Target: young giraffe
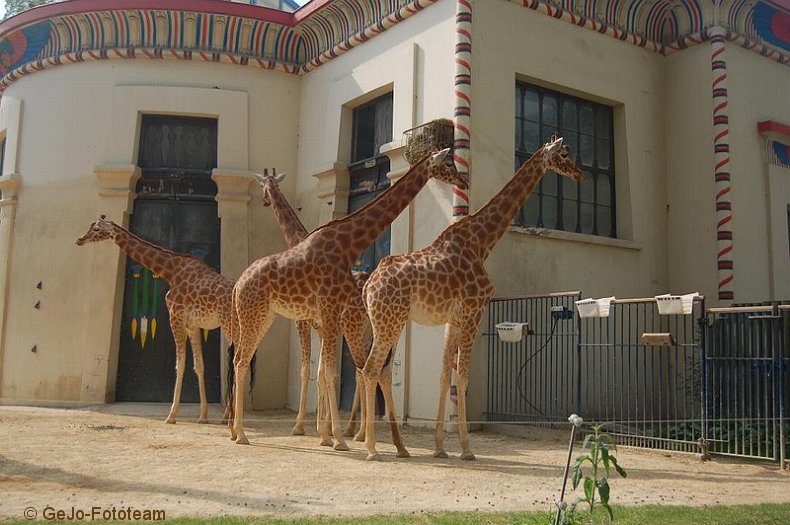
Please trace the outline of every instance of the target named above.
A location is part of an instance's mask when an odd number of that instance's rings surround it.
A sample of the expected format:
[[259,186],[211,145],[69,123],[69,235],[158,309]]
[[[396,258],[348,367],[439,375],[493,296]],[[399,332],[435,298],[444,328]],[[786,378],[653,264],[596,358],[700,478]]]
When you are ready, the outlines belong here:
[[[239,444],[249,444],[243,429],[243,398],[240,394],[250,360],[277,314],[294,319],[308,319],[320,328],[322,337],[318,377],[318,387],[328,401],[331,427],[335,450],[349,450],[340,431],[335,383],[336,375],[336,347],[342,312],[357,292],[350,269],[356,259],[406,207],[431,177],[465,188],[466,182],[458,175],[449,148],[425,158],[411,168],[404,176],[375,199],[354,213],[319,227],[293,248],[258,260],[245,270],[234,287],[232,298],[234,317],[233,331],[237,345],[235,359],[236,380],[234,420],[229,434]],[[322,444],[332,443],[326,425],[319,421]],[[386,400],[392,394],[382,385]],[[374,411],[369,409],[368,420]]]
[[[366,391],[366,400],[370,402],[372,389],[381,375],[390,371],[381,369],[391,349],[396,343],[405,324],[410,319],[422,325],[446,325],[438,412],[435,430],[435,457],[448,457],[443,447],[445,403],[454,355],[459,352],[457,383],[460,444],[462,448],[461,459],[473,460],[476,456],[469,450],[466,421],[466,394],[471,350],[483,312],[492,297],[494,287],[485,270],[484,262],[498,241],[507,230],[516,214],[548,169],[578,181],[582,180],[582,175],[560,139],[543,145],[517,172],[512,179],[481,209],[451,225],[430,245],[416,252],[385,257],[371,275],[364,288],[363,295],[373,328],[374,340],[371,352],[363,369]],[[367,460],[381,460],[375,448],[375,426],[368,413],[366,423]]]
[[[361,298],[362,288],[369,274],[365,272],[352,271],[357,291],[341,315],[340,319],[342,332],[348,342],[354,364],[359,372],[364,364],[369,349],[370,339],[369,321]],[[274,170],[270,176],[266,170],[263,175],[254,174],[261,187],[263,196],[262,202],[265,207],[271,207],[289,248],[294,247],[308,235],[307,230],[279,188],[279,183],[285,178],[284,174],[277,175]],[[303,435],[310,371],[311,341],[311,321],[298,319],[295,323],[301,346],[300,375],[301,382],[299,408],[296,423],[292,430],[292,435]],[[353,436],[354,423],[363,387],[360,371],[354,397],[351,418],[345,436]],[[326,408],[324,403],[320,403],[319,410]],[[320,394],[319,401],[324,398]]]
[[75,241],[80,246],[93,242],[112,240],[130,257],[160,276],[169,284],[170,288],[165,297],[172,331],[176,347],[176,381],[172,405],[166,423],[175,423],[179,408],[186,356],[186,342],[189,337],[193,354],[194,370],[198,380],[200,399],[200,410],[199,423],[208,423],[208,407],[206,399],[201,339],[200,330],[221,327],[226,334],[230,334],[231,310],[231,294],[234,281],[217,273],[202,261],[195,257],[170,251],[142,239],[103,216],[93,223],[86,234]]

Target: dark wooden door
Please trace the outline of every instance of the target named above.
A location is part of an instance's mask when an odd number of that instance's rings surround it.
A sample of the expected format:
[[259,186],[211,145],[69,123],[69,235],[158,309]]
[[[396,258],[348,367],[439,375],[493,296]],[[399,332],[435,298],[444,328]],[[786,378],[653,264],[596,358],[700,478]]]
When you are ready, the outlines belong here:
[[[170,327],[165,295],[169,289],[169,284],[128,257],[127,262],[116,395],[118,401],[168,402],[172,400],[175,377],[175,344]],[[157,199],[141,199],[136,202],[130,225],[131,230],[142,238],[173,251],[195,255],[215,269],[219,269],[219,226],[216,203],[196,201],[172,201]],[[207,397],[209,402],[220,402],[220,351],[219,330],[203,331],[203,351]],[[188,351],[181,400],[186,403],[199,401],[198,383],[193,370],[192,352]]]
[[[136,197],[129,230],[142,238],[171,251],[197,256],[218,272],[220,268],[220,224],[217,214],[216,185],[211,179],[211,169],[216,166],[217,123],[215,119],[154,115],[145,115],[142,120],[138,162],[142,170],[142,178],[137,182]],[[116,401],[171,402],[175,383],[175,347],[164,297],[169,289],[169,284],[133,260],[127,257],[116,392]],[[220,402],[220,354],[219,329],[202,333],[207,397],[209,402]],[[199,395],[197,380],[193,371],[192,353],[188,350],[181,398],[182,402],[199,402]]]

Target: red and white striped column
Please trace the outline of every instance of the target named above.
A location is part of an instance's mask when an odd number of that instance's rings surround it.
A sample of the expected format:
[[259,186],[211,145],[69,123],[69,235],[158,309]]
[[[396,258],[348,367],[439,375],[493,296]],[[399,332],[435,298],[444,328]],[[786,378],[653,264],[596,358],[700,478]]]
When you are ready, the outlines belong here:
[[[453,148],[455,164],[459,175],[469,182],[470,178],[470,128],[471,106],[471,59],[472,45],[471,41],[472,21],[472,0],[456,0],[456,25],[454,97],[455,102],[454,111],[454,141]],[[453,219],[457,220],[469,214],[469,202],[468,191],[453,187]],[[454,416],[457,408],[457,388],[456,384],[457,354],[453,362],[454,373],[452,375],[450,394]]]
[[716,193],[715,198],[717,229],[717,265],[718,299],[722,301],[733,301],[735,297],[733,289],[734,270],[732,257],[733,243],[732,223],[731,182],[730,166],[727,73],[725,54],[726,30],[721,27],[712,27],[709,31],[711,50],[713,113],[714,147],[715,159],[714,169]]
[[[468,181],[470,172],[470,127],[471,105],[471,51],[472,9],[471,0],[457,0],[456,7],[456,35],[454,96],[455,100],[454,115],[454,156],[458,173]],[[469,199],[466,191],[455,188],[453,202],[453,217],[458,218],[469,214]]]

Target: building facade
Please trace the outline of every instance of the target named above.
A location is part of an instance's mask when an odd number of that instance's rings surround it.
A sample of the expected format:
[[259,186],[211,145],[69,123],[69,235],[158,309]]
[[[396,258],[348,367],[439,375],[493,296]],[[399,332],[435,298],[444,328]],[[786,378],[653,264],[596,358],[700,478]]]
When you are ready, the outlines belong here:
[[[488,269],[500,296],[581,289],[585,296],[642,296],[699,291],[710,304],[790,299],[790,7],[784,1],[698,0],[679,1],[316,0],[292,13],[237,2],[124,0],[108,6],[89,0],[71,0],[34,9],[0,23],[0,132],[3,142],[0,220],[0,398],[3,402],[98,403],[117,400],[128,351],[147,352],[137,335],[130,344],[129,319],[143,310],[142,294],[132,312],[133,290],[154,286],[152,276],[139,281],[116,245],[77,247],[73,243],[101,213],[142,233],[147,206],[192,210],[206,204],[218,246],[215,267],[234,279],[254,260],[286,247],[272,213],[263,207],[251,174],[271,167],[288,174],[282,188],[309,230],[344,214],[406,170],[401,133],[438,117],[455,119],[458,168],[468,171],[472,185],[465,195],[431,182],[392,226],[381,252],[399,253],[427,246],[458,214],[479,209],[513,175],[516,165],[556,132],[564,137],[588,177],[577,187],[548,174],[489,258]],[[404,332],[393,360],[397,411],[413,422],[435,417],[443,329],[412,324]],[[279,319],[261,345],[253,407],[297,406],[299,347],[292,321]],[[478,420],[484,406],[485,353],[478,350],[472,369],[469,418]],[[165,311],[156,314],[161,332],[168,330]],[[226,372],[217,352],[218,383]]]

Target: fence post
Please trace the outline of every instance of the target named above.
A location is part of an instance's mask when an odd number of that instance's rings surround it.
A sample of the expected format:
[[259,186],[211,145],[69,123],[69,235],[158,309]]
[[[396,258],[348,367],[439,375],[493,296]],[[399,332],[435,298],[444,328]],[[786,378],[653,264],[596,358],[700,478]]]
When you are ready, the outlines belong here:
[[701,310],[698,322],[700,333],[700,387],[701,409],[700,413],[701,423],[701,428],[700,445],[701,453],[700,460],[705,461],[710,460],[708,436],[708,426],[709,412],[707,394],[707,331],[708,327],[707,318],[707,313],[705,307],[705,302],[704,297],[701,301]]

